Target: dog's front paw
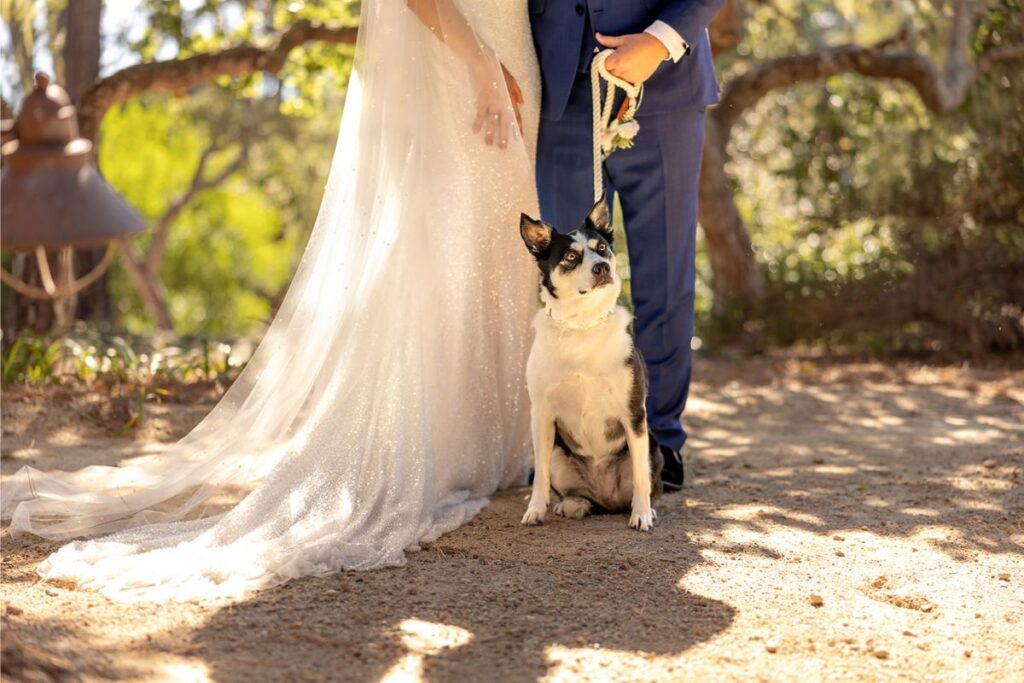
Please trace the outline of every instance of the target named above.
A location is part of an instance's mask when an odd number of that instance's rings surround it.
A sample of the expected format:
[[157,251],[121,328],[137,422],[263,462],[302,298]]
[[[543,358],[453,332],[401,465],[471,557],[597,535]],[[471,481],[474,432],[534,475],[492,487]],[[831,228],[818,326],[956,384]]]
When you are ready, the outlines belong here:
[[630,528],[636,529],[642,531],[648,531],[652,528],[657,517],[656,511],[648,506],[633,506],[629,522]]
[[531,500],[527,510],[522,519],[520,524],[524,525],[533,526],[542,524],[547,510],[547,504],[536,504]]
[[571,519],[581,519],[590,513],[592,506],[592,502],[584,498],[574,497],[568,497],[563,499],[554,506],[554,514]]
[[522,525],[532,526],[539,525],[543,523],[546,512],[547,511],[541,510],[528,509],[521,520]]

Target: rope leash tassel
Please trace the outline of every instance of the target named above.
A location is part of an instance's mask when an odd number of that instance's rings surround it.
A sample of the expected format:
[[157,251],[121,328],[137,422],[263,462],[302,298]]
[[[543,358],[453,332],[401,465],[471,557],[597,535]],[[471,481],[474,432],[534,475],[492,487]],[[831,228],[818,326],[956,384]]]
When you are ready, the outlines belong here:
[[[642,84],[635,85],[613,75],[606,69],[605,61],[615,50],[607,49],[595,54],[590,69],[593,112],[593,166],[595,203],[603,196],[603,163],[605,158],[616,149],[630,147],[639,127],[634,117],[642,98],[643,88]],[[614,120],[612,110],[617,89],[622,89],[627,96],[622,108]],[[607,83],[605,98],[602,102],[600,82],[603,78]]]

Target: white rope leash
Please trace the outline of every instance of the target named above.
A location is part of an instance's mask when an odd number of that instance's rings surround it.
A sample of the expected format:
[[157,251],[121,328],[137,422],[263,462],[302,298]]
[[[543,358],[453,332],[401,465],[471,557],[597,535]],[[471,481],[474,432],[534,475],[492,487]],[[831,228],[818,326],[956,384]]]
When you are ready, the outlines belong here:
[[[628,105],[623,120],[632,120],[639,105],[643,89],[642,85],[635,85],[613,75],[606,68],[605,61],[615,50],[607,49],[595,54],[590,69],[593,112],[593,166],[595,203],[603,194],[603,160],[611,150],[606,153],[602,142],[606,132],[611,128],[613,114],[612,109],[614,102],[616,89],[620,88],[626,93]],[[608,83],[605,101],[601,102],[600,85],[601,78]]]

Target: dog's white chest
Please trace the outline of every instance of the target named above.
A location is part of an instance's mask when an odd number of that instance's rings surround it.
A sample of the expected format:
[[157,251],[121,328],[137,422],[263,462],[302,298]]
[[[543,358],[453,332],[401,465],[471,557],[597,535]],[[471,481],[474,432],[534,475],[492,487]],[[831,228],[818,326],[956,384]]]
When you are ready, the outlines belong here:
[[574,447],[579,449],[579,453],[596,457],[608,455],[622,447],[621,433],[615,428],[628,408],[625,404],[629,389],[629,376],[624,367],[622,372],[603,375],[595,375],[582,372],[570,373],[547,387],[545,400],[560,425],[575,442]]

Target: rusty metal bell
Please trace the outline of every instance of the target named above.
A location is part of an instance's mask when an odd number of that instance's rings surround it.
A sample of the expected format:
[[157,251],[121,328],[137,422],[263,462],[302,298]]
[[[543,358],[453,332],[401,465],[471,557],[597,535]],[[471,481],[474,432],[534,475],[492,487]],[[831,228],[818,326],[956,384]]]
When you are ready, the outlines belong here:
[[110,187],[98,171],[92,157],[92,142],[79,137],[76,113],[65,90],[54,84],[43,74],[37,74],[35,90],[24,98],[13,128],[14,138],[2,146],[3,168],[0,183],[0,247],[18,251],[30,251],[40,247],[51,249],[66,247],[85,248],[99,246],[118,238],[139,232],[145,225],[144,218]]

